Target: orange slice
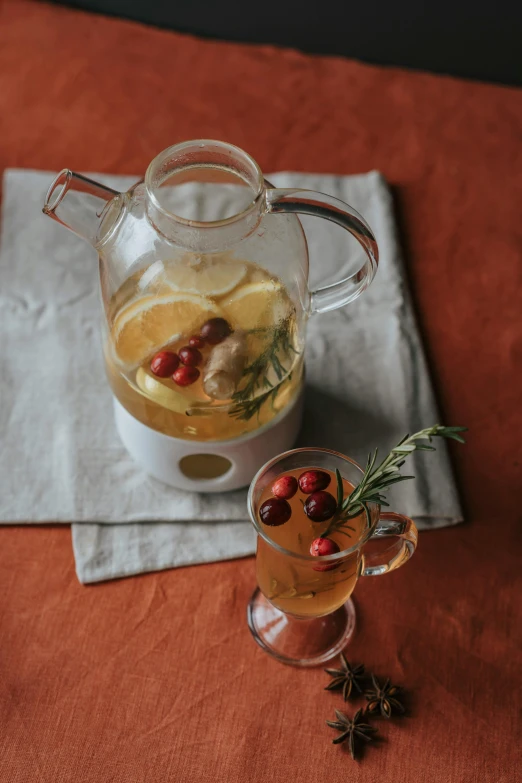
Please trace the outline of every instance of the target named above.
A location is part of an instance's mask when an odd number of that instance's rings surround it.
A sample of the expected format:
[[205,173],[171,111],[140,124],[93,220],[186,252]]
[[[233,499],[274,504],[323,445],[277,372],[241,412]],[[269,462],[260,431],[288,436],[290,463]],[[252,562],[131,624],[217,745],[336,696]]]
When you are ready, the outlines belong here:
[[188,336],[199,329],[207,319],[221,315],[219,308],[207,298],[183,292],[173,293],[157,296],[144,296],[127,304],[116,317],[112,329],[112,340],[117,358],[125,366],[131,368],[140,365],[151,354],[184,335]]
[[225,316],[233,328],[240,328],[246,331],[253,329],[271,327],[280,323],[291,311],[290,303],[283,287],[280,283],[272,280],[261,282],[248,283],[242,286],[228,297],[222,300],[220,304]]
[[186,258],[171,264],[165,263],[165,283],[173,289],[215,298],[225,295],[233,290],[245,276],[247,269],[245,263],[233,258],[228,254],[219,254],[200,259],[196,256]]
[[177,413],[186,413],[190,403],[188,399],[174,389],[170,388],[140,366],[136,374],[136,382],[138,386],[147,396],[151,398],[161,406]]

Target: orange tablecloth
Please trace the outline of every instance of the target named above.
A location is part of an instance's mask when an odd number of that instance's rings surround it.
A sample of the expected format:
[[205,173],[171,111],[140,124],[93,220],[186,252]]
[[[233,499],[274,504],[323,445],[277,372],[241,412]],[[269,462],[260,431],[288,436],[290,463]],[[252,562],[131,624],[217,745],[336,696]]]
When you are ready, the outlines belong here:
[[521,145],[522,95],[520,91],[262,47],[210,42],[32,2],[5,0],[0,11],[0,166],[138,173],[163,147],[186,138],[213,137],[232,141],[254,154],[263,169],[350,173],[379,168],[395,188],[411,281],[446,422],[470,425],[468,445],[453,452],[469,523],[456,529],[423,534],[417,556],[407,568],[385,578],[363,580],[358,589],[359,630],[348,657],[405,685],[411,693],[411,717],[383,726],[385,742],[370,748],[360,765],[330,743],[334,733],[324,725],[341,699],[322,690],[327,678],[321,670],[299,671],[275,663],[253,645],[245,624],[245,605],[254,583],[252,560],[188,568],[85,588],[75,578],[69,529],[0,529],[0,780],[12,783],[158,783],[166,781],[258,782],[417,781],[511,783],[517,779],[517,720],[520,704],[520,536],[519,518],[522,336],[520,312],[522,225]]

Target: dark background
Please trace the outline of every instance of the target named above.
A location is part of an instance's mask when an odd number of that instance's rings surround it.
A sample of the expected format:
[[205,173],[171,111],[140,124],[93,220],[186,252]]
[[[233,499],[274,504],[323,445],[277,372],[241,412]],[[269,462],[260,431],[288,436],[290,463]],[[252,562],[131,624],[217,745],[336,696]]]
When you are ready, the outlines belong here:
[[441,2],[417,0],[382,0],[375,2],[360,0],[317,0],[313,2],[290,0],[275,3],[240,0],[83,0],[69,0],[66,5],[137,20],[154,25],[208,37],[237,41],[269,43],[297,48],[306,52],[342,55],[381,65],[394,65],[507,84],[522,85],[522,2],[515,0]]

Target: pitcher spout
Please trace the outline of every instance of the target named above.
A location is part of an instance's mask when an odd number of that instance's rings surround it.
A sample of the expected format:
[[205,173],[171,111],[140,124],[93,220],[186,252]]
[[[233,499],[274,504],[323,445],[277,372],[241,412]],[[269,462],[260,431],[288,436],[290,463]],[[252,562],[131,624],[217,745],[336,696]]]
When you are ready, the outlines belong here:
[[124,197],[115,190],[74,172],[68,169],[63,169],[58,175],[50,186],[46,196],[43,212],[81,237],[85,239],[94,246],[98,246],[114,228],[123,207]]

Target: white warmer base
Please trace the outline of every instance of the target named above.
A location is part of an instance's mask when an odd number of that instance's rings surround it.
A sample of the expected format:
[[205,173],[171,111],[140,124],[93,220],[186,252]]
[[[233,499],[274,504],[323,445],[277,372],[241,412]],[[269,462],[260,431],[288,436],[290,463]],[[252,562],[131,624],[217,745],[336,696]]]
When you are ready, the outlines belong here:
[[[293,447],[301,425],[303,406],[303,392],[298,398],[271,422],[256,431],[232,440],[205,442],[185,440],[165,435],[143,424],[135,418],[114,398],[115,421],[120,438],[130,454],[148,474],[171,486],[187,491],[218,492],[234,490],[248,485],[261,466],[276,455]],[[184,457],[201,454],[218,455],[230,461],[230,468],[221,476],[209,479],[191,478],[185,475],[180,468],[180,462]]]

